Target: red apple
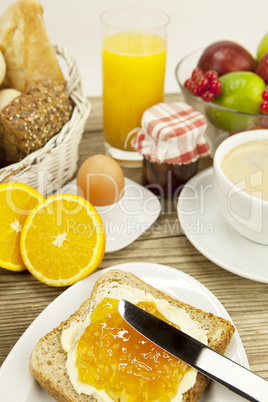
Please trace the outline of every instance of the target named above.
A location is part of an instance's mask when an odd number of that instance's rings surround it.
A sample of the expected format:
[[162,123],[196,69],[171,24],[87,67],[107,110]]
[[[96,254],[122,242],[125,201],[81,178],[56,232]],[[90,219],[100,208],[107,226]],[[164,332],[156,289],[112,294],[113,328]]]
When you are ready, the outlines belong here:
[[259,66],[257,68],[256,72],[267,84],[268,82],[268,53],[267,53],[265,54],[264,54],[260,61]]
[[245,48],[238,44],[234,42],[230,41],[219,41],[212,44],[205,49],[198,62],[197,66],[201,68],[205,72],[209,70],[216,70],[220,76],[227,73],[237,71],[250,71],[254,72],[257,67],[257,62],[253,57]]

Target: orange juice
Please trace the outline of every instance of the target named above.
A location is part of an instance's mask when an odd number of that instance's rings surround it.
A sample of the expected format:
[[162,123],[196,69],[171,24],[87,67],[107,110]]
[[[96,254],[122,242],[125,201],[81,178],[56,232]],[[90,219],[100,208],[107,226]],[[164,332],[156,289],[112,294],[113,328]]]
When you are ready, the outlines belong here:
[[103,109],[104,137],[106,142],[111,146],[118,149],[129,151],[134,151],[129,142],[125,146],[126,138],[129,132],[135,128],[141,127],[141,120],[143,112],[149,107],[155,104],[163,101],[164,83],[166,56],[166,40],[156,34],[140,33],[124,32],[109,35],[103,38],[102,47],[103,69]]

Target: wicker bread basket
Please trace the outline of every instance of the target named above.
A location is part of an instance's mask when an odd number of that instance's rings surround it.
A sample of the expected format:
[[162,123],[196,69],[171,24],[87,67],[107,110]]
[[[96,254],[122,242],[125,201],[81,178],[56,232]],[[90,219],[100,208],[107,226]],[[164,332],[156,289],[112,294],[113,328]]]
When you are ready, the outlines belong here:
[[21,161],[0,169],[0,183],[5,182],[21,182],[29,185],[35,188],[46,197],[57,191],[68,181],[72,178],[77,168],[78,152],[78,148],[91,107],[90,102],[82,95],[80,76],[76,62],[72,54],[63,47],[55,46],[55,50],[58,55],[62,56],[67,66],[68,77],[66,87],[69,96],[75,104],[71,118],[64,126],[60,132],[54,136],[46,143],[44,147],[30,154]]

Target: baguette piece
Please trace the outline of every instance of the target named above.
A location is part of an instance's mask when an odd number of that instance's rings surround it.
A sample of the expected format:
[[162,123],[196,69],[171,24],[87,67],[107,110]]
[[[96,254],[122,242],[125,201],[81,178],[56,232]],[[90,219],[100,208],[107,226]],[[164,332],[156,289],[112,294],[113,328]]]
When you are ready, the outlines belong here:
[[3,54],[6,64],[6,75],[2,87],[7,88],[13,88],[22,92],[34,81],[46,78],[50,78],[62,83],[66,83],[57,59],[56,54],[47,34],[45,24],[43,18],[43,10],[41,4],[36,0],[20,0],[10,5],[0,18],[0,49]]
[[8,164],[20,161],[26,156],[34,151],[43,147],[47,141],[60,131],[64,125],[70,120],[73,108],[73,105],[66,92],[63,84],[57,82],[52,80],[42,80],[44,81],[35,82],[30,85],[26,91],[12,101],[0,111],[0,157],[5,160]]
[[[67,353],[63,349],[61,343],[61,336],[63,331],[73,325],[84,321],[88,314],[92,313],[97,305],[100,301],[100,295],[108,296],[106,289],[116,288],[119,285],[127,285],[132,288],[141,290],[151,295],[157,299],[166,300],[173,306],[177,308],[181,308],[187,312],[191,318],[199,323],[201,328],[205,330],[208,338],[208,346],[223,354],[230,342],[235,329],[230,322],[222,318],[195,308],[171,297],[149,285],[134,275],[128,272],[117,270],[111,270],[99,278],[92,291],[91,295],[69,319],[63,322],[51,332],[42,338],[35,347],[31,354],[29,362],[29,368],[31,373],[45,390],[57,401],[97,402],[94,397],[83,394],[78,395],[71,384],[66,368]],[[202,374],[198,372],[194,387],[183,394],[183,401],[197,401],[202,395],[205,388],[209,384],[209,379]]]

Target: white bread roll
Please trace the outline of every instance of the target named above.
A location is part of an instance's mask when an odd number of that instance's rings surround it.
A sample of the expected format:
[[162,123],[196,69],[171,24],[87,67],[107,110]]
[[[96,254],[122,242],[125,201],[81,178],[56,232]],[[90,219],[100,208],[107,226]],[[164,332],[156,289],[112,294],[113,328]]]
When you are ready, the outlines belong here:
[[6,64],[2,53],[0,50],[0,86],[4,80],[6,73]]
[[14,99],[20,95],[21,95],[21,92],[15,89],[9,88],[5,89],[0,90],[0,111],[4,108]]
[[52,79],[64,84],[65,81],[53,47],[47,34],[45,24],[43,18],[43,9],[38,0],[19,0],[12,3],[0,17],[0,50],[2,51],[7,67],[6,75],[2,85],[3,88],[14,88],[23,92],[32,82],[46,78]]

